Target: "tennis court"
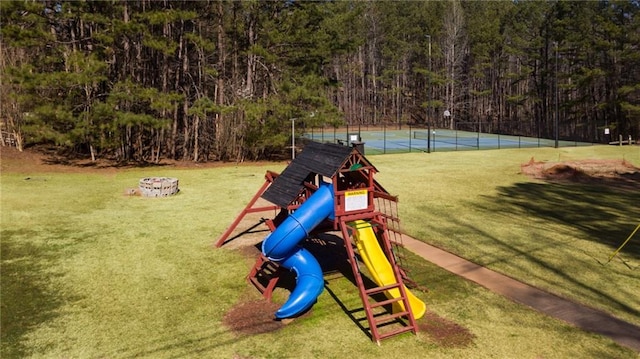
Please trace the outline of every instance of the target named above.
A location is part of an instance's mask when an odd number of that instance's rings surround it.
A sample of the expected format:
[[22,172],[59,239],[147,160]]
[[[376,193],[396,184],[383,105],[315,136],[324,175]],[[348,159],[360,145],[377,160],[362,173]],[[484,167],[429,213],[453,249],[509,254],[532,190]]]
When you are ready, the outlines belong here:
[[[314,141],[347,144],[359,143],[364,146],[366,154],[374,154],[412,152],[430,152],[516,148],[555,147],[555,140],[549,139],[530,137],[444,129],[435,129],[429,130],[422,128],[417,129],[408,127],[404,129],[383,129],[352,131],[355,129],[313,129],[305,133],[304,137]],[[592,143],[559,140],[558,147],[579,146],[588,146]]]

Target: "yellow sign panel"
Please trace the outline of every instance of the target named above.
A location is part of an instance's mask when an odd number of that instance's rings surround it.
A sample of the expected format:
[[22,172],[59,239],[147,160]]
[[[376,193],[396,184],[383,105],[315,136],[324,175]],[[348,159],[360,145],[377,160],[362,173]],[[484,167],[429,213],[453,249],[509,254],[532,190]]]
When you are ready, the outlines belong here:
[[351,211],[365,209],[368,207],[368,192],[365,188],[365,190],[359,190],[349,191],[345,192],[345,211]]
[[353,191],[344,192],[346,197],[367,195],[368,191],[366,190],[355,190]]

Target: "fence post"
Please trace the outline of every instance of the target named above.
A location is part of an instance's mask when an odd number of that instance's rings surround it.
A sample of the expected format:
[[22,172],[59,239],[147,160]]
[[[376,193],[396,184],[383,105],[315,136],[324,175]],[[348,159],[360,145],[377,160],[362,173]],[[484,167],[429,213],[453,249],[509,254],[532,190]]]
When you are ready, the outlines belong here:
[[430,149],[431,129],[430,124],[427,124],[427,153],[430,153]]
[[387,123],[383,122],[383,154],[386,154],[386,124]]

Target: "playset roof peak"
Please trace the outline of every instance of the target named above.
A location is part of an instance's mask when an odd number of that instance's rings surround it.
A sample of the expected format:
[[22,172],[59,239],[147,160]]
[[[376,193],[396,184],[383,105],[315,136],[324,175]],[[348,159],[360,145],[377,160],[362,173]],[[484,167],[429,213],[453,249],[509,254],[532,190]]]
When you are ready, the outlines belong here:
[[283,208],[285,208],[296,199],[304,187],[304,182],[310,179],[310,177],[316,174],[333,179],[341,169],[356,170],[366,167],[378,172],[365,157],[355,148],[337,144],[310,142],[305,145],[303,150],[284,170],[273,182],[269,188],[263,193],[262,198]]

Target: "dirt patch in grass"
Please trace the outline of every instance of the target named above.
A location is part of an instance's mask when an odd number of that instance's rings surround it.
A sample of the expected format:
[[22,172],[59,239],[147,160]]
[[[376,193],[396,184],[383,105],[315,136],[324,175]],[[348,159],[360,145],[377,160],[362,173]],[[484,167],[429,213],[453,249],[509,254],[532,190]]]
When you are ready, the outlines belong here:
[[285,322],[274,319],[274,314],[280,305],[269,301],[265,299],[258,299],[239,303],[226,313],[224,320],[224,324],[233,331],[240,334],[250,335],[270,332],[278,330],[285,326]]
[[223,324],[237,334],[248,335],[252,335],[273,332],[281,329],[295,320],[305,318],[311,315],[312,309],[306,311],[296,318],[289,318],[280,320],[275,318],[275,312],[279,309],[282,304],[271,301],[264,298],[258,299],[250,299],[239,303],[230,309],[225,315],[223,319]]
[[640,188],[640,169],[632,164],[624,160],[591,160],[556,162],[541,162],[532,158],[528,163],[521,165],[521,172],[534,178],[545,180],[550,182],[573,183],[610,186],[625,189],[634,189],[636,190]]
[[57,173],[91,173],[114,172],[119,169],[151,167],[161,167],[183,169],[193,169],[214,168],[232,165],[236,166],[241,165],[253,166],[274,163],[266,161],[241,163],[216,161],[202,162],[184,161],[163,159],[158,162],[119,162],[109,159],[99,158],[92,162],[90,158],[72,157],[67,156],[58,149],[41,146],[29,148],[21,151],[13,147],[0,146],[1,171],[32,173],[52,172]]
[[472,344],[476,336],[466,328],[445,318],[439,316],[432,312],[427,312],[424,317],[418,321],[418,325],[420,332],[426,333],[434,342],[443,347],[454,348],[461,348],[466,347]]

